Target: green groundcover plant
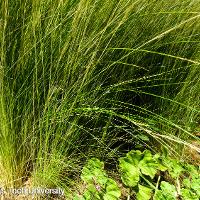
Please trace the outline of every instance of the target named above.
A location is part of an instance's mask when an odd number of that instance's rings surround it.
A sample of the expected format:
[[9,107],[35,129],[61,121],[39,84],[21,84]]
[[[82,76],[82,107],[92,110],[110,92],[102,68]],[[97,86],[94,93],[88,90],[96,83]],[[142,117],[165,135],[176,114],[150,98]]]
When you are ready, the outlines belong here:
[[[81,178],[83,182],[84,186],[82,193],[76,194],[73,199],[78,200],[102,199],[109,200],[128,199],[147,200],[151,199],[156,200],[175,200],[179,199],[188,200],[198,200],[200,197],[200,169],[190,164],[178,162],[178,160],[172,159],[167,155],[161,155],[157,154],[153,155],[148,149],[143,152],[136,150],[132,150],[126,154],[126,157],[119,158],[119,163],[118,170],[123,186],[119,186],[119,181],[118,183],[112,178],[107,175],[103,162],[96,158],[90,159],[82,169]],[[122,190],[127,190],[126,194],[122,196]]]

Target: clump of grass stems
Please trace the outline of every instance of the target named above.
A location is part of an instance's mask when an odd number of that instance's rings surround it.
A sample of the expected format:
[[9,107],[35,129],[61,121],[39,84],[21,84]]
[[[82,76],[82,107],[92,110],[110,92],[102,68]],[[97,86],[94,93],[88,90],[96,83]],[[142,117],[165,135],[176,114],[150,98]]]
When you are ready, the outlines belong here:
[[[20,187],[27,179],[31,179],[33,185],[42,186],[59,186],[68,191],[85,160],[92,156],[100,157],[105,160],[113,160],[129,148],[135,148],[134,143],[145,144],[154,151],[160,149],[160,145],[165,147],[174,154],[180,154],[184,145],[199,151],[197,147],[190,144],[189,140],[193,138],[197,139],[193,133],[197,129],[199,122],[200,101],[199,42],[200,27],[198,22],[200,17],[200,2],[191,0],[181,1],[163,0],[159,1],[103,0],[31,0],[23,0],[17,1],[1,0],[0,27],[0,163],[0,184],[4,187]],[[140,132],[150,138],[149,142],[141,141]]]

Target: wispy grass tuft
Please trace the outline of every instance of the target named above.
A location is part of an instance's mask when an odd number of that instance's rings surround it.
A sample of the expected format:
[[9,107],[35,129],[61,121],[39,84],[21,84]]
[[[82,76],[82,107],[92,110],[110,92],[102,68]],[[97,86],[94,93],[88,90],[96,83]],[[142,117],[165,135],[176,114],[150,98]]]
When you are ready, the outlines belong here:
[[199,148],[190,143],[194,138],[198,140],[194,133],[198,130],[200,107],[199,34],[200,2],[191,0],[181,1],[163,0],[159,1],[115,0],[42,0],[22,1],[1,0],[0,27],[0,172],[0,184],[4,187],[18,187],[29,181],[32,185],[53,187],[58,186],[64,188],[66,192],[70,192],[70,188],[86,159],[93,156],[102,158],[106,161],[115,160],[118,156],[131,149],[138,148],[149,148],[155,151],[165,147],[175,154],[181,155],[182,148],[186,145],[198,152]]

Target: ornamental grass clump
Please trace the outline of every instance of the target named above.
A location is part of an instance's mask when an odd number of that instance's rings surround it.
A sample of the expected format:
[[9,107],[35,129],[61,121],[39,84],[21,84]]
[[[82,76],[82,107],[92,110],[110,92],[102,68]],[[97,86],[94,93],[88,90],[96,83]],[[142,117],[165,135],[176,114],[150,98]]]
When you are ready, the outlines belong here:
[[193,139],[198,140],[194,133],[198,130],[200,105],[199,36],[200,2],[191,0],[181,1],[163,0],[159,1],[115,0],[46,0],[21,1],[1,0],[0,17],[0,162],[0,185],[5,188],[10,187],[20,187],[27,181],[31,182],[32,186],[64,187],[66,194],[69,190],[86,159],[93,156],[102,159],[106,162],[115,161],[119,156],[131,149],[149,149],[153,151],[161,151],[163,146],[180,159],[185,158],[181,153],[184,145],[198,153],[200,148],[190,143]]

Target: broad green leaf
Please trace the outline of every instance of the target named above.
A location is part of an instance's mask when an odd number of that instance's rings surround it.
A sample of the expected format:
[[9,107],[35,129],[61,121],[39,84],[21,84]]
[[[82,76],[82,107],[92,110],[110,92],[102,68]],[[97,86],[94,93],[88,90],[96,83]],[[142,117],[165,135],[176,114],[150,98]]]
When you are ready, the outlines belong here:
[[191,184],[191,188],[196,192],[199,197],[200,197],[200,178],[194,178],[193,180],[192,178]]
[[152,194],[152,189],[149,188],[141,185],[139,185],[139,192],[137,194],[137,200],[149,200],[151,198]]
[[157,169],[161,171],[166,171],[167,169],[167,168],[163,163],[160,157],[160,154],[155,154],[153,157],[153,159],[157,162],[158,166]]
[[153,200],[176,200],[176,199],[173,195],[169,194],[167,194],[163,192],[160,190],[158,190],[155,195],[154,194]]
[[108,178],[103,168],[104,167],[103,162],[102,162],[95,158],[91,159],[90,159],[84,167],[82,171],[81,177],[83,181],[85,181],[87,184],[87,188],[83,196],[85,200],[97,200],[101,199],[110,200],[118,200],[121,195],[121,192],[116,182],[112,179]]
[[167,167],[165,166],[160,162],[158,162],[158,164],[157,169],[164,172],[165,171],[167,170]]
[[190,180],[189,178],[185,178],[183,181],[183,185],[188,189],[195,191],[200,198],[200,175],[198,178],[197,175],[192,176],[194,175],[192,174],[191,173],[192,179]]
[[176,160],[172,160],[172,168],[173,169],[169,170],[169,172],[173,179],[174,178],[178,178],[184,170],[180,163],[178,163],[180,162]]
[[84,192],[83,196],[85,200],[101,200],[101,197],[99,192],[95,187],[93,184],[89,184],[86,191]]
[[109,178],[106,184],[106,194],[104,196],[104,200],[118,200],[121,195],[121,192],[117,184],[114,180]]
[[120,198],[117,198],[111,194],[108,194],[106,193],[103,198],[103,200],[118,200]]
[[177,178],[179,177],[184,170],[182,166],[181,167],[181,163],[174,159],[169,159],[171,158],[167,157],[163,159],[163,163],[168,169],[168,171],[171,177],[176,179]]
[[92,167],[95,168],[103,169],[104,167],[104,163],[98,159],[96,158],[92,158],[88,161],[87,165]]
[[176,196],[177,193],[176,190],[175,186],[167,182],[163,181],[162,181],[160,186],[162,191],[168,194],[173,194],[171,195]]
[[85,181],[87,183],[98,183],[102,185],[104,185],[105,184],[107,180],[107,176],[106,176],[105,172],[100,169],[91,169],[84,167],[86,168],[83,168],[81,177],[83,181]]
[[139,168],[140,168],[142,173],[149,176],[153,179],[155,175],[157,172],[158,167],[158,163],[154,160],[152,155],[150,151],[149,150],[145,150],[144,152],[144,156],[142,160],[141,160],[139,164]]
[[102,185],[104,185],[105,184],[107,180],[107,176],[103,169],[104,165],[103,162],[102,162],[95,158],[91,158],[93,159],[90,159],[84,167],[83,166],[81,177],[82,180],[87,183],[98,183]]
[[163,181],[162,181],[160,186],[161,188],[161,190],[157,191],[155,195],[154,196],[153,200],[176,200],[176,192],[177,194],[175,186],[172,185],[167,182]]
[[194,193],[190,190],[186,189],[181,189],[181,195],[183,198],[183,200],[199,200],[198,196],[196,196],[198,195]]
[[166,199],[163,195],[161,190],[159,190],[154,194],[153,199],[154,200],[166,200]]
[[121,178],[123,182],[126,186],[133,187],[137,185],[139,181],[139,176],[140,172],[138,166],[135,166],[131,161],[127,159],[122,158],[119,160],[120,164],[119,165],[121,173]]
[[133,187],[137,185],[139,181],[140,177],[140,170],[141,172],[141,173],[149,176],[153,179],[158,169],[161,164],[159,165],[157,161],[159,157],[159,155],[155,155],[157,156],[153,157],[150,151],[149,150],[145,150],[142,154],[139,150],[135,151],[133,150],[129,152],[126,157],[122,158],[119,159],[119,165],[121,173],[121,177],[123,182],[126,186]]
[[128,151],[126,158],[128,158],[129,162],[136,166],[138,166],[139,163],[143,156],[141,152],[142,151],[136,150],[137,151],[133,150],[129,152]]
[[199,178],[200,176],[200,175],[197,169],[194,165],[188,164],[186,164],[185,167],[188,173],[189,172],[190,173],[192,177]]
[[136,151],[133,150],[128,153],[127,153],[126,157],[120,158],[119,161],[119,165],[121,173],[121,178],[123,182],[126,186],[132,187],[136,186],[139,181],[139,177],[140,171],[138,165],[140,161],[142,158],[142,153],[140,151],[136,150]]

